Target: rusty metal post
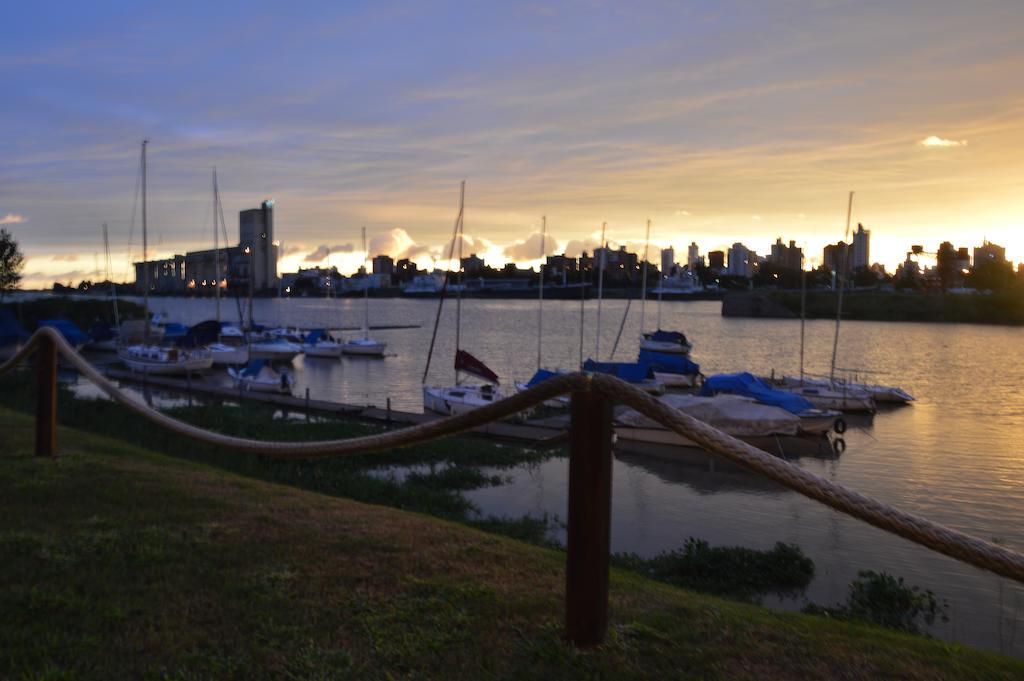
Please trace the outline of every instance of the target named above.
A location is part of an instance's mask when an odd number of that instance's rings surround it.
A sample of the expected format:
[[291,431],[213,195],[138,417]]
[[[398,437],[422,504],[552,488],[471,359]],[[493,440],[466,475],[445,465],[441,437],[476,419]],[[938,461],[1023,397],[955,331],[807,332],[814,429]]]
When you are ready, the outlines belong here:
[[592,391],[573,391],[571,398],[571,408],[567,540],[566,607],[567,638],[578,647],[597,646],[605,640],[608,617],[609,543],[610,539],[612,412],[610,398]]
[[57,373],[57,348],[53,340],[43,335],[39,340],[36,351],[37,400],[36,411],[36,431],[35,452],[37,456],[55,457],[56,453]]

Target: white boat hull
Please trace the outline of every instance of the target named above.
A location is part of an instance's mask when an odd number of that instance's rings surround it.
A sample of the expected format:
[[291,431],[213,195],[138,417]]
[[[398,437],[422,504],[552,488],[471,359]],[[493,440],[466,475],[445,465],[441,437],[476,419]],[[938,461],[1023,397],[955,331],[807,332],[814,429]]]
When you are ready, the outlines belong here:
[[689,355],[692,348],[692,343],[681,344],[672,342],[656,341],[648,339],[641,339],[639,346],[641,350],[644,350],[668,354]]
[[691,388],[697,385],[698,376],[695,374],[685,374],[665,373],[654,371],[655,380],[660,381],[667,389],[676,388]]
[[361,339],[346,341],[342,348],[342,353],[348,355],[372,356],[381,357],[384,355],[387,345],[383,342]]
[[875,412],[875,403],[867,393],[859,392],[846,392],[809,386],[800,387],[788,386],[781,386],[779,389],[799,395],[807,400],[817,408],[843,411],[866,412]]
[[223,344],[214,344],[209,346],[213,359],[213,365],[242,365],[247,364],[250,358],[248,346],[243,345],[238,346]]
[[176,375],[202,372],[211,368],[213,364],[212,354],[207,351],[187,351],[165,350],[161,348],[140,349],[136,348],[120,348],[118,352],[118,357],[131,371],[153,375]]
[[[682,449],[708,451],[688,438],[668,429],[639,427],[616,426],[614,430],[616,441],[616,449],[665,456],[673,459],[672,453]],[[769,435],[760,436],[745,436],[737,438],[746,443],[771,454],[811,454],[830,449],[827,438],[822,435]]]
[[278,362],[289,362],[302,352],[302,347],[292,343],[252,343],[249,351],[251,359],[265,359]]
[[500,400],[502,396],[496,387],[488,390],[483,386],[423,387],[424,410],[446,415],[456,415],[465,413]]
[[309,357],[332,358],[337,358],[341,356],[343,347],[340,343],[326,342],[322,342],[314,344],[303,344],[303,353]]

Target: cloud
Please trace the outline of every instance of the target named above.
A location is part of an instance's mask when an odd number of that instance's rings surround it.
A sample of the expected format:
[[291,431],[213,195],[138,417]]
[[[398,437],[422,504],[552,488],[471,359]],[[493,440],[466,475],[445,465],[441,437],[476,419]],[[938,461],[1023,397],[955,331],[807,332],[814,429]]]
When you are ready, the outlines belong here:
[[941,138],[933,135],[923,139],[918,142],[919,146],[930,147],[962,147],[967,146],[967,140],[953,140]]
[[412,259],[427,254],[430,250],[425,246],[417,244],[403,228],[396,227],[383,234],[379,234],[371,238],[368,246],[371,257],[378,255],[386,255],[396,259]]
[[[538,232],[534,232],[527,237],[524,241],[518,241],[510,245],[506,246],[503,250],[504,255],[515,261],[525,261],[538,259],[541,246],[542,235]],[[556,253],[557,247],[557,241],[549,234],[544,240],[544,255],[552,255]]]
[[349,253],[353,252],[353,244],[342,244],[331,246],[323,244],[303,258],[303,262],[320,262],[327,258],[329,254],[342,253]]
[[78,256],[75,254],[67,254],[63,255],[56,255],[51,258],[52,262],[53,261],[74,262],[78,260]]
[[283,251],[282,257],[285,257],[299,253],[306,250],[307,247],[303,245],[293,245],[291,246],[286,246]]
[[591,253],[599,246],[599,240],[591,237],[583,239],[574,239],[569,241],[563,250],[564,254],[568,257],[580,257],[583,251]]
[[28,221],[26,217],[20,214],[8,213],[4,217],[0,218],[0,225],[11,224],[19,224],[24,223]]
[[687,210],[676,210],[674,213],[675,216],[690,216],[691,212]]
[[[461,235],[462,249],[461,247],[462,256],[467,257],[472,254],[482,256],[487,253],[492,253],[497,250],[500,251],[492,241],[482,237],[475,237],[467,235]],[[448,258],[448,253],[451,252],[453,259],[458,257],[460,251],[458,242],[453,239],[446,242],[442,248],[439,258]]]

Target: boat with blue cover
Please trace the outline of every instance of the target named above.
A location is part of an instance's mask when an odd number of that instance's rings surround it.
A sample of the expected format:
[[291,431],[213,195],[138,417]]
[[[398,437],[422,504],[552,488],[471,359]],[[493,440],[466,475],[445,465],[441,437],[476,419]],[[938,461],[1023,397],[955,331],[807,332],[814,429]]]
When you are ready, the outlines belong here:
[[651,365],[645,362],[599,362],[592,359],[584,361],[583,370],[615,376],[651,394],[661,394],[665,392],[665,385],[656,379]]
[[699,394],[706,397],[722,394],[734,394],[751,398],[760,403],[779,407],[801,418],[801,431],[811,433],[827,433],[833,430],[838,433],[844,432],[846,425],[838,411],[817,408],[809,401],[803,397],[794,393],[774,388],[767,383],[748,372],[712,375],[705,379]]

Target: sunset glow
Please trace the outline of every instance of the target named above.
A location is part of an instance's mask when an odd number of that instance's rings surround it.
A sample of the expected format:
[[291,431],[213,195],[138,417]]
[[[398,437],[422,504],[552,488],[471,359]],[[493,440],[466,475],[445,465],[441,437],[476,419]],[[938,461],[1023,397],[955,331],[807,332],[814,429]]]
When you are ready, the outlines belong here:
[[[254,12],[229,3],[163,12],[124,12],[113,4],[73,7],[57,15],[32,4],[12,10],[18,30],[0,47],[0,79],[15,104],[0,111],[0,223],[14,233],[27,257],[25,287],[96,277],[93,254],[102,251],[100,224],[109,223],[116,276],[124,276],[141,251],[138,216],[131,227],[139,140],[150,137],[151,256],[213,247],[209,172],[216,165],[231,239],[237,234],[237,212],[273,195],[284,271],[328,262],[349,273],[360,265],[359,230],[365,224],[372,251],[413,258],[423,267],[440,260],[457,208],[459,179],[467,179],[465,234],[489,264],[537,262],[527,243],[545,214],[557,250],[592,244],[603,221],[613,242],[638,245],[648,218],[654,222],[653,246],[699,244],[703,253],[740,241],[762,254],[777,237],[796,240],[812,259],[843,236],[847,191],[856,190],[853,220],[872,230],[872,258],[892,270],[913,243],[934,250],[943,239],[971,248],[987,239],[1006,246],[1009,259],[1024,260],[1024,96],[1022,92],[1024,4],[988,2],[984,13],[964,4],[911,2],[899,5],[822,3],[817,8],[612,6],[571,3],[488,9],[451,4],[431,8],[386,4]],[[269,37],[243,61],[234,54],[253,32]]]

